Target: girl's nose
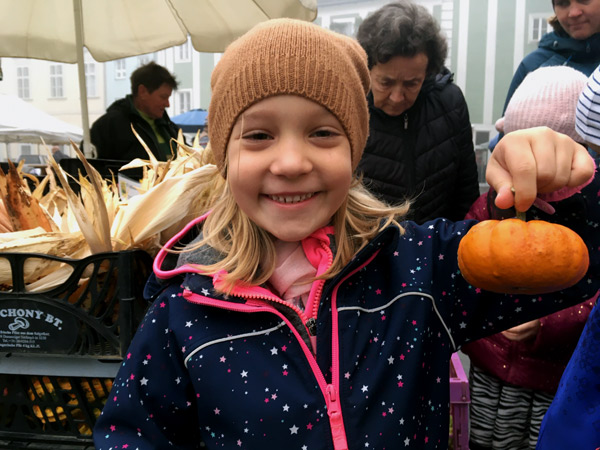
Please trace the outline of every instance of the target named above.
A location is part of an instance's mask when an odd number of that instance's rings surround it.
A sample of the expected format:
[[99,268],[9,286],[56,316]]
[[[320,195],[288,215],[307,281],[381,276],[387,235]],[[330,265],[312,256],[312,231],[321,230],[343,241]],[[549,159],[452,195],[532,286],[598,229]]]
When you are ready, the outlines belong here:
[[272,173],[279,176],[290,177],[296,177],[302,175],[311,171],[313,166],[310,160],[308,150],[308,144],[302,140],[297,138],[281,138],[274,149],[274,157],[270,168]]

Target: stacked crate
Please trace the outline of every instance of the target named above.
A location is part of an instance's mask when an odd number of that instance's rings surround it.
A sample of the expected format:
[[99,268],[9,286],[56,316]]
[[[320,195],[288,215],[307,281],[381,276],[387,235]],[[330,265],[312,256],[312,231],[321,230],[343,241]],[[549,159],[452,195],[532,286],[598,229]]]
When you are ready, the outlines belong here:
[[[116,372],[147,306],[142,294],[144,285],[151,268],[151,258],[146,252],[134,250],[96,254],[80,260],[74,260],[38,254],[16,253],[0,253],[0,257],[10,264],[13,285],[0,286],[0,448],[18,449],[23,448],[93,448],[91,436],[93,426],[108,396]],[[58,286],[44,292],[31,292],[25,284],[24,274],[41,261],[59,268],[71,267],[72,271],[68,279]]]

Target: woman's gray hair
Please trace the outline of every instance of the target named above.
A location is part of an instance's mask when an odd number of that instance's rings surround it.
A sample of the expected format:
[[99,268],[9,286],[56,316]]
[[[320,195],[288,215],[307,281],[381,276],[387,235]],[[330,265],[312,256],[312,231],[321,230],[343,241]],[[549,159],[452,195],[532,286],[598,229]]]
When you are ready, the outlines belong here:
[[434,76],[442,70],[448,52],[447,41],[441,31],[438,23],[425,7],[415,4],[407,0],[401,0],[387,4],[370,14],[361,24],[357,33],[357,39],[367,54],[369,69],[380,63],[385,63],[395,56],[412,57],[420,53],[425,53],[428,58],[427,76]]

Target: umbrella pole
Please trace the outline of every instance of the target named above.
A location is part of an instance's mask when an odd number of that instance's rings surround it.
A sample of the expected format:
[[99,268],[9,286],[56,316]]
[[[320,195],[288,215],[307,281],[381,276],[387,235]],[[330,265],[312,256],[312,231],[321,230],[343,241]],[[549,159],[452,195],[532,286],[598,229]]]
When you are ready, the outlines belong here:
[[83,20],[81,0],[73,0],[76,44],[79,85],[81,112],[82,119],[84,155],[87,157],[93,157],[95,153],[92,148],[90,134],[88,107],[87,98],[87,91],[85,73],[85,65],[83,47]]

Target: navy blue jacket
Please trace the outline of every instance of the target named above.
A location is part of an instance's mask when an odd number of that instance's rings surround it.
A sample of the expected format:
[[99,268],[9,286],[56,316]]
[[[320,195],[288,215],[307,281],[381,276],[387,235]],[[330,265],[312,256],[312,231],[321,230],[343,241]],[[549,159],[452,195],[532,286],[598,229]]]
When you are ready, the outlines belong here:
[[581,449],[596,449],[600,447],[600,309],[597,303],[592,310],[580,338],[577,346],[563,374],[556,394],[543,419],[536,449],[541,450],[561,450],[566,448]]
[[[441,219],[420,226],[407,221],[404,236],[393,226],[386,228],[337,275],[316,290],[321,299],[315,326],[311,329],[303,314],[264,288],[240,288],[228,297],[215,293],[213,286],[220,278],[202,275],[191,266],[176,267],[171,261],[172,255],[160,252],[154,267],[163,280],[150,279],[147,294],[156,297],[130,347],[93,435],[97,450],[120,448],[141,449],[198,449],[202,440],[208,449],[340,449],[447,448],[449,421],[449,359],[467,341],[477,339],[590,298],[598,287],[598,252],[592,252],[592,269],[578,285],[560,293],[538,296],[507,296],[488,293],[470,286],[460,275],[456,257],[459,240],[475,222],[451,222]],[[191,241],[201,229],[198,219],[170,243]],[[309,332],[316,333],[317,351],[315,357],[307,340]],[[598,249],[598,238],[589,246]]]

